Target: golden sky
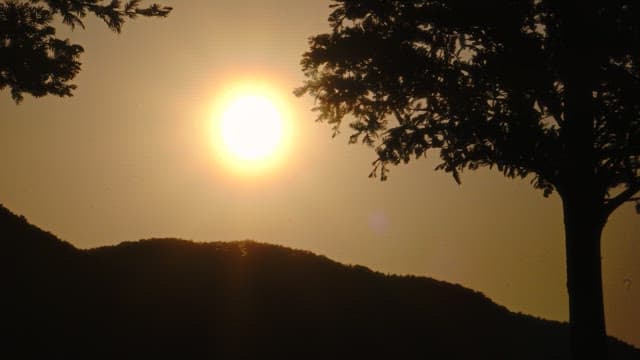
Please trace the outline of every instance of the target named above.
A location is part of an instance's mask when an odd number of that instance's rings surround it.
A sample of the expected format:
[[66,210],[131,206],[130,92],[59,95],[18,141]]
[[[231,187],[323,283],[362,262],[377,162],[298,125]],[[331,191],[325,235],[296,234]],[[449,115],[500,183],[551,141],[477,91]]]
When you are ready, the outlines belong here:
[[[0,203],[82,249],[150,237],[176,237],[201,241],[253,240],[309,250],[342,262],[365,265],[380,272],[424,275],[477,289],[512,310],[558,320],[568,320],[561,205],[557,196],[546,199],[526,181],[510,180],[490,171],[464,172],[461,187],[443,172],[433,172],[434,162],[426,159],[393,169],[387,182],[367,178],[375,156],[371,148],[347,145],[348,134],[332,139],[329,125],[314,123],[313,99],[293,97],[292,90],[303,82],[299,64],[309,36],[329,30],[326,19],[329,12],[328,0],[161,1],[175,9],[167,19],[140,19],[126,24],[120,36],[110,32],[98,20],[87,20],[87,31],[63,32],[85,48],[82,71],[75,82],[79,86],[73,98],[27,98],[17,107],[6,91],[0,94]],[[213,124],[225,98],[236,89],[254,85],[266,89],[277,101],[291,131],[289,142],[268,169],[250,174],[232,169],[227,161],[221,161]],[[610,219],[603,237],[603,263],[607,327],[610,334],[640,346],[640,220],[630,204],[619,209]]]

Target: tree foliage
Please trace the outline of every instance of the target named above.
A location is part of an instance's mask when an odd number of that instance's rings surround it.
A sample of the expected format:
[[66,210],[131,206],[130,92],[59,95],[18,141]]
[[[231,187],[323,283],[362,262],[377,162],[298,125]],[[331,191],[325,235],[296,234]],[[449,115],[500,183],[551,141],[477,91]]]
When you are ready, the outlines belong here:
[[25,1],[11,0],[0,3],[0,90],[9,88],[13,99],[18,103],[23,100],[23,93],[31,94],[36,97],[41,97],[49,94],[59,96],[71,96],[76,85],[69,83],[79,73],[81,65],[79,59],[83,50],[82,46],[72,43],[67,39],[61,39],[56,36],[55,19],[59,17],[62,23],[73,29],[77,27],[84,28],[83,18],[91,14],[103,20],[111,31],[119,33],[127,19],[133,19],[139,16],[150,17],[166,17],[172,8],[155,4],[143,7],[140,0],[132,0],[125,2],[117,0],[106,1],[100,0],[33,0]]
[[317,100],[318,120],[330,122],[337,132],[345,119],[350,122],[352,143],[361,141],[376,148],[377,157],[371,176],[387,177],[388,167],[427,155],[429,150],[439,151],[440,162],[436,168],[451,173],[458,183],[463,169],[496,168],[508,177],[531,178],[534,187],[543,190],[545,197],[557,190],[562,200],[564,219],[572,358],[606,359],[607,351],[601,268],[601,234],[610,214],[624,202],[636,201],[636,210],[640,210],[640,118],[640,2],[629,0],[605,1],[533,0],[336,0],[329,19],[333,32],[312,37],[309,50],[303,57],[302,64],[307,80],[297,91],[298,96],[307,93]]
[[[623,202],[633,200],[640,187],[640,56],[640,3],[631,0],[584,2],[538,0],[495,0],[476,2],[460,0],[334,0],[330,22],[333,32],[310,38],[310,50],[303,55],[302,66],[308,80],[297,91],[298,96],[307,93],[316,98],[319,120],[332,124],[336,133],[344,119],[350,122],[352,144],[359,141],[375,147],[377,156],[371,176],[387,177],[388,166],[425,156],[430,149],[439,150],[440,162],[437,168],[451,173],[458,182],[463,169],[496,168],[509,177],[532,177],[532,184],[547,196],[554,191],[576,185],[571,174],[576,160],[586,162],[595,175],[605,214],[609,214]],[[590,116],[579,120],[590,129],[579,135],[569,118],[567,87],[588,89],[589,102],[585,104]],[[570,147],[577,141],[588,144],[578,156]]]

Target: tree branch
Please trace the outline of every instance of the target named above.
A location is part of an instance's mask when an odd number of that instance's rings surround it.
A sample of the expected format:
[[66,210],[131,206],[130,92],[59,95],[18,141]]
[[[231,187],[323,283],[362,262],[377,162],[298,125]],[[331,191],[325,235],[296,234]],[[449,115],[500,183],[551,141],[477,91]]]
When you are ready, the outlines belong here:
[[640,198],[632,198],[636,193],[640,192],[640,183],[635,183],[631,185],[625,190],[616,196],[606,201],[604,206],[605,214],[607,217],[616,209],[625,202],[630,201],[635,201],[640,199]]

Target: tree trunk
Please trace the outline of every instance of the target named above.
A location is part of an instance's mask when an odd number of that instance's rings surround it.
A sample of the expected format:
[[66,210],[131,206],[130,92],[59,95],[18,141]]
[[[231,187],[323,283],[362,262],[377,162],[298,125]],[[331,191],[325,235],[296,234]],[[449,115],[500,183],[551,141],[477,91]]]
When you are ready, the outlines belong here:
[[570,341],[572,360],[582,360],[591,359],[602,360],[607,359],[607,341],[605,324],[601,270],[601,236],[605,221],[601,216],[600,207],[592,202],[588,201],[592,197],[587,194],[581,194],[587,196],[563,196],[563,203],[565,230],[567,278],[567,285],[569,297],[570,317]]
[[601,236],[606,220],[603,207],[605,188],[597,175],[598,161],[595,142],[596,134],[593,95],[595,83],[590,74],[598,70],[598,59],[592,57],[590,51],[589,37],[583,33],[589,26],[575,9],[575,2],[562,2],[566,7],[564,15],[565,50],[560,56],[564,59],[563,72],[565,76],[565,120],[562,127],[561,136],[564,143],[564,158],[561,174],[561,185],[559,190],[563,203],[565,230],[567,279],[570,313],[570,347],[573,360],[607,360],[607,342],[604,312],[601,270]]

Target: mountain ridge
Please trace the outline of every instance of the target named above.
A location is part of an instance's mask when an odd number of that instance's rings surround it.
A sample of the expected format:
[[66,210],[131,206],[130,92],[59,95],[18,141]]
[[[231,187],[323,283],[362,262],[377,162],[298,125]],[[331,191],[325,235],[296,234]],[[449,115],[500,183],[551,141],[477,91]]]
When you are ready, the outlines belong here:
[[[254,358],[267,356],[317,358],[422,358],[427,357],[463,359],[473,356],[483,358],[568,359],[568,332],[566,324],[511,312],[479,292],[458,285],[425,277],[383,274],[359,265],[345,265],[308,251],[250,241],[204,243],[177,239],[147,239],[82,250],[33,225],[0,205],[0,237],[4,246],[3,273],[9,274],[9,328],[13,330],[9,350],[22,351],[31,356],[52,356],[101,358],[167,356],[210,358]],[[640,350],[610,337],[611,359],[639,359]]]

